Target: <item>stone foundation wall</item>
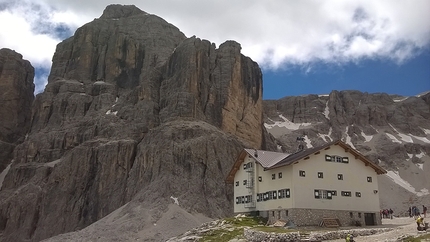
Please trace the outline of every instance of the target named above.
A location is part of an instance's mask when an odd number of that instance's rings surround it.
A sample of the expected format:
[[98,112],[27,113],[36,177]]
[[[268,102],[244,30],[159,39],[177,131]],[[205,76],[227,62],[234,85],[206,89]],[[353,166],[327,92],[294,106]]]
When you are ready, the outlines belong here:
[[[331,231],[315,232],[311,232],[306,241],[323,241],[330,240],[341,239],[345,238],[347,234],[352,234],[355,238],[361,236],[367,236],[371,235],[385,232],[393,230],[393,228],[377,228],[373,229],[361,229],[343,230]],[[244,236],[247,242],[252,242],[270,241],[273,242],[291,242],[300,241],[300,232],[284,233],[271,233],[253,230],[254,229],[244,229]]]
[[319,226],[323,218],[334,218],[339,220],[341,226],[365,226],[365,213],[369,213],[374,214],[374,219],[375,225],[381,225],[382,221],[379,212],[357,211],[326,210],[320,209],[303,209],[295,208],[293,209],[281,209],[265,211],[265,212],[260,211],[260,216],[267,217],[270,225],[278,220],[282,220],[291,223],[296,226]]

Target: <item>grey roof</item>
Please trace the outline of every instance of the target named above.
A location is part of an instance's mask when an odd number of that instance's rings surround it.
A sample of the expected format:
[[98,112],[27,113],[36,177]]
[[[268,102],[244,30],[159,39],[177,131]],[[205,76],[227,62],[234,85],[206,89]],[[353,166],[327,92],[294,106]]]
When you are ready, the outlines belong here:
[[[286,158],[291,154],[276,152],[269,151],[250,149],[244,149],[244,150],[265,168],[269,168]],[[257,156],[254,155],[256,150],[257,152]]]
[[284,159],[280,161],[275,164],[274,164],[269,168],[276,168],[282,166],[289,165],[292,163],[316,152],[330,146],[339,142],[340,141],[334,141],[324,144],[324,145],[299,151],[290,155]]

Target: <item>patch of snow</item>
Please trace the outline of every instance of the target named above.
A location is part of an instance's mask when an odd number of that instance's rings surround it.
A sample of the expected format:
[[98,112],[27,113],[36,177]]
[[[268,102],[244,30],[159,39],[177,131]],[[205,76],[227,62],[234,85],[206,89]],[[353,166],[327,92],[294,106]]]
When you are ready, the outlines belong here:
[[372,140],[373,136],[371,134],[370,136],[366,135],[363,131],[361,131],[361,135],[365,138],[365,142],[368,142]]
[[391,124],[388,125],[399,135],[402,140],[409,143],[413,143],[413,141],[411,137],[402,133],[401,133]]
[[414,157],[413,156],[413,154],[407,153],[407,154],[409,157],[410,158]]
[[352,147],[354,149],[356,149],[354,145],[352,144],[351,139],[351,138],[348,133],[349,128],[347,125],[345,133],[346,135],[346,143]]
[[118,102],[118,99],[120,98],[116,97],[115,102]]
[[409,98],[410,97],[400,97],[402,98],[398,97],[400,98],[394,98],[393,101],[396,102],[401,102]]
[[97,81],[93,83],[96,85],[101,85],[106,83],[103,81]]
[[377,133],[379,133],[378,128],[377,130],[374,126],[370,125]]
[[311,140],[309,139],[307,135],[304,137],[304,140],[306,144],[307,148],[313,148],[313,145],[311,144]]
[[411,136],[406,135],[401,133],[398,134],[403,141],[410,143],[414,143]]
[[[274,127],[274,126],[283,127],[284,127],[291,130],[297,130],[301,128],[303,126],[308,126],[312,124],[310,123],[294,123],[290,121],[281,114],[281,115],[278,116],[284,120],[284,122],[280,121],[275,121],[274,124],[264,124],[266,128],[270,129]],[[269,120],[273,122],[273,120],[270,120],[269,118]]]
[[51,162],[45,163],[45,166],[54,167],[54,166],[62,161],[61,159],[57,159],[57,160]]
[[421,191],[417,192],[415,188],[409,183],[401,178],[398,172],[396,171],[388,171],[386,175],[391,179],[397,184],[404,188],[412,193],[416,194],[418,196],[422,196],[430,194],[428,190],[426,189],[421,189]]
[[171,196],[170,198],[173,199],[175,204],[179,205],[178,198],[176,197]]
[[115,115],[116,116],[118,111],[111,112],[113,111],[109,110],[106,112],[106,115]]
[[330,95],[328,94],[320,94],[322,95],[318,95],[318,97],[328,97]]
[[328,119],[330,119],[329,116],[329,111],[328,102],[327,100],[326,105],[324,112],[324,116]]
[[418,154],[416,154],[416,157],[421,158],[425,156],[425,154],[426,153],[422,152]]
[[429,135],[427,134],[430,134],[430,130],[429,129],[421,128],[425,133],[425,134]]
[[5,178],[10,169],[12,162],[13,164],[13,159],[12,161],[0,174],[0,190],[2,187],[2,185]]
[[423,170],[423,164],[419,163],[415,164],[418,165],[416,166],[422,170]]
[[327,142],[326,137],[327,136],[319,133],[318,136],[324,140],[324,142]]
[[428,143],[430,143],[430,140],[425,137],[422,137],[411,135],[413,138],[420,140],[423,142]]
[[430,93],[430,91],[426,91],[426,92],[421,93],[417,95],[416,96],[416,97],[420,97],[425,95],[429,93]]
[[397,139],[394,135],[387,133],[385,134],[393,141],[391,142],[397,143],[401,143],[399,144],[403,143]]

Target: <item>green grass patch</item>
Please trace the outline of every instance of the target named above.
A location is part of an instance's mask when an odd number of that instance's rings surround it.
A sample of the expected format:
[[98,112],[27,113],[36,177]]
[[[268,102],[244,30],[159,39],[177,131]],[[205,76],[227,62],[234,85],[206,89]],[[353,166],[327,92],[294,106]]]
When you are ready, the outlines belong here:
[[239,218],[232,217],[234,218],[229,218],[225,219],[225,222],[234,226],[243,226],[252,227],[260,225],[265,225],[267,221],[268,220],[261,217],[237,217]]

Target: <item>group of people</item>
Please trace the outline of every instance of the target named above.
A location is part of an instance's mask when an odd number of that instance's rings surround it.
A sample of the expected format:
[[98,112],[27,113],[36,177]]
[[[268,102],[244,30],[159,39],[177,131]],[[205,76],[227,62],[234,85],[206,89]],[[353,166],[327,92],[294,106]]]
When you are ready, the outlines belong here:
[[380,211],[381,217],[384,218],[389,218],[393,219],[393,211],[390,207],[390,209],[384,209]]
[[[411,206],[411,208],[410,206],[408,210],[409,216],[409,217],[413,217],[415,218],[421,215],[420,210],[417,206]],[[423,214],[422,212],[424,218],[426,217],[427,209],[427,207],[423,205],[422,206],[423,210]]]

